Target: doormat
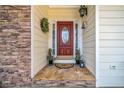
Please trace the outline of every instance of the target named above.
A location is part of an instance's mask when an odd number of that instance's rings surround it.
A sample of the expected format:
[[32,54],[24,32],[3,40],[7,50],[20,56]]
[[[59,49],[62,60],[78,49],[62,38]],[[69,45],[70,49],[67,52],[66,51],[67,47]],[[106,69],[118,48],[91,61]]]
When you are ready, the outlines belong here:
[[68,69],[73,67],[74,65],[75,64],[69,63],[64,63],[66,64],[62,63],[57,63],[54,65],[58,68],[63,69]]

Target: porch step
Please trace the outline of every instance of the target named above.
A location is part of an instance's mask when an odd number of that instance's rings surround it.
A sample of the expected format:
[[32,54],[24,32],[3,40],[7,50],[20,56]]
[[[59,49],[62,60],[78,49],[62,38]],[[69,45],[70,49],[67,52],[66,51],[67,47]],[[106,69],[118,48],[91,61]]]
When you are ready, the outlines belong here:
[[56,59],[59,60],[72,60],[73,58],[73,56],[57,56]]
[[75,60],[55,60],[54,63],[75,63]]

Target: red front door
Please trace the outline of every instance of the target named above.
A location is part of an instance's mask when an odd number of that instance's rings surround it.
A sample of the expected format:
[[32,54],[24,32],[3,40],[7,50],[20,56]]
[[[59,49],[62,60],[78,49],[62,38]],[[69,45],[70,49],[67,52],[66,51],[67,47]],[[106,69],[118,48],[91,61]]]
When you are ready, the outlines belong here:
[[62,22],[57,22],[57,55],[64,55],[62,56],[67,55],[73,55],[73,22],[71,21],[60,21]]

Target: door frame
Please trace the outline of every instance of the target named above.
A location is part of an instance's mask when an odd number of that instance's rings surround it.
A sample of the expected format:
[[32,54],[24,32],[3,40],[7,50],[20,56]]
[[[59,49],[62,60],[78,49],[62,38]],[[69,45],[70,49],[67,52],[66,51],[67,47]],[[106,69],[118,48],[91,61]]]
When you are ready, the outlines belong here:
[[55,24],[55,55],[53,56],[57,57],[57,22],[60,21],[66,21],[64,22],[69,21],[73,21],[73,32],[74,30],[73,35],[74,39],[73,40],[73,57],[75,57],[75,31],[76,33],[75,28],[75,24],[78,24],[78,32],[79,30],[78,35],[79,39],[78,40],[78,48],[80,48],[81,54],[82,56],[83,52],[83,44],[79,42],[82,42],[83,37],[82,33],[81,24],[81,20],[50,20],[49,23],[50,23],[49,26],[50,29],[49,34],[49,40],[48,38],[49,42],[48,40],[49,44],[49,48],[52,48],[53,39],[52,38],[52,30],[53,32],[52,24]]
[[57,56],[73,56],[73,53],[74,51],[69,51],[72,52],[70,54],[66,54],[62,55],[60,53],[60,45],[61,41],[60,43],[61,40],[59,40],[60,38],[59,34],[60,35],[61,35],[59,31],[58,30],[61,30],[58,28],[62,25],[68,25],[72,27],[70,29],[68,28],[70,31],[69,30],[70,35],[69,33],[70,44],[69,47],[71,47],[71,50],[73,49],[74,50],[73,48],[74,48],[73,44],[74,46],[73,42],[74,43],[73,33],[74,33],[73,25],[74,25],[73,21],[57,21],[57,51]]

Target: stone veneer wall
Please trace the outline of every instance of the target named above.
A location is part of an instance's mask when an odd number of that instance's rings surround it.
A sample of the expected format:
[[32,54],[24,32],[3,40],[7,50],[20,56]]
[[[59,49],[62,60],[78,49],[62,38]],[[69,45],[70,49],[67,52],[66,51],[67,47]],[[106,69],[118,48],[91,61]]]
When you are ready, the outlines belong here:
[[31,85],[31,64],[31,13],[31,6],[0,6],[0,80],[3,83],[4,87],[15,87],[27,86]]

